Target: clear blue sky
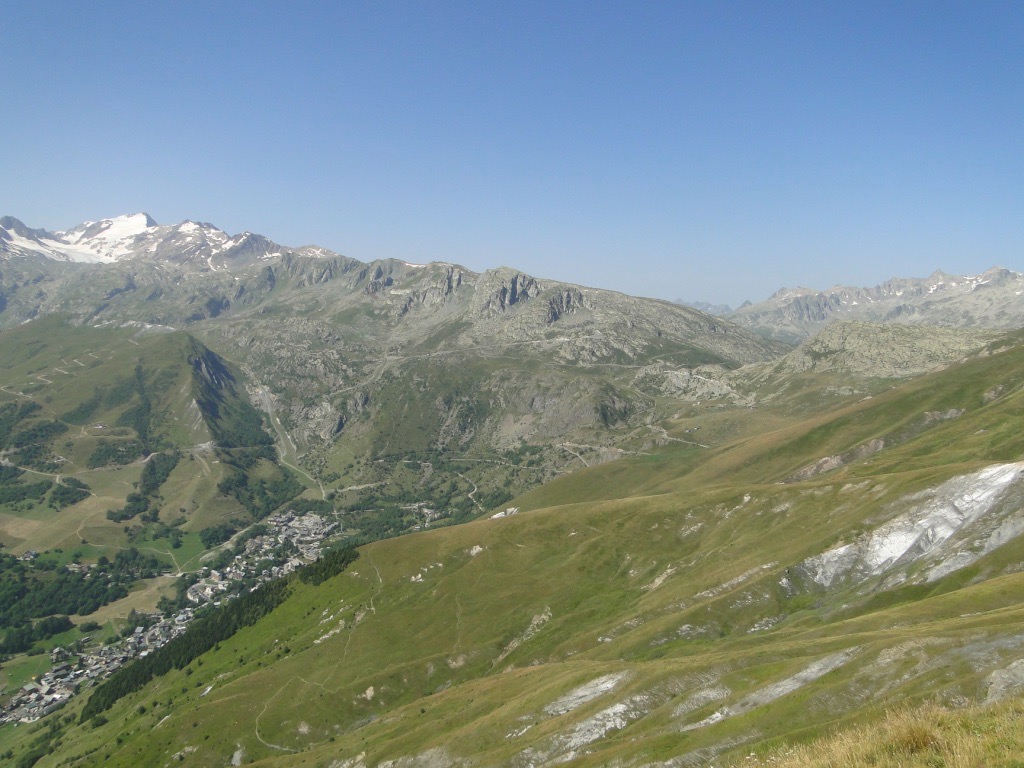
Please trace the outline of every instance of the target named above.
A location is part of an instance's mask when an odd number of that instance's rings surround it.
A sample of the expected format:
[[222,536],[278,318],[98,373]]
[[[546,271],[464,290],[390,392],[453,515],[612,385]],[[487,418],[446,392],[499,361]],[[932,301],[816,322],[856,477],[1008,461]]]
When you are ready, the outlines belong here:
[[1019,2],[520,2],[246,2],[100,3],[5,0],[0,60],[0,212],[49,230],[143,209],[163,223],[202,219],[233,233],[254,230],[288,246],[315,243],[359,259],[447,260],[478,270],[505,264],[533,274],[649,296],[728,302],[762,299],[781,286],[873,285],[891,276],[924,276],[936,268],[970,274],[994,265],[1024,270],[1024,6]]

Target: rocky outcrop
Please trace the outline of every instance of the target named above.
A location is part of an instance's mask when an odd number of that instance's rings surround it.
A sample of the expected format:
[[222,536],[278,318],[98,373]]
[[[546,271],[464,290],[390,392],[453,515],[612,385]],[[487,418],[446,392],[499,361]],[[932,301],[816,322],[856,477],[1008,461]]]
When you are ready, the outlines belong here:
[[416,307],[432,307],[444,304],[457,294],[466,282],[467,275],[462,268],[452,265],[431,265],[420,268],[433,272],[438,268],[442,269],[440,276],[435,278],[430,286],[424,289],[410,292],[405,298],[399,310],[399,316],[403,316]]
[[361,271],[357,281],[361,283],[366,282],[362,291],[368,295],[374,295],[393,285],[394,281],[390,273],[390,269],[386,270],[379,264],[370,266]]
[[326,283],[349,274],[354,269],[365,266],[360,262],[335,255],[315,256],[299,252],[286,252],[272,268],[276,277],[291,279],[297,287],[306,287]]
[[486,273],[481,277],[480,284],[485,287],[486,292],[483,302],[481,313],[485,315],[494,315],[503,313],[515,305],[526,302],[540,293],[542,286],[532,277],[506,269],[501,269]]
[[978,350],[998,336],[996,332],[976,331],[916,326],[893,326],[861,322],[837,322],[827,327],[814,337],[780,360],[773,368],[778,373],[794,373],[806,371],[844,373],[877,378],[907,378],[940,368],[961,360]]
[[573,314],[584,309],[589,309],[587,298],[577,287],[567,287],[559,290],[549,299],[547,313],[545,321],[547,325],[551,325],[565,315]]
[[858,584],[883,575],[886,588],[907,582],[929,583],[975,562],[989,552],[1024,532],[1019,493],[1024,464],[993,464],[974,473],[955,477],[936,487],[906,497],[893,504],[889,511],[899,513],[853,542],[842,544],[804,561],[797,567],[825,589]]
[[786,482],[800,482],[841,467],[852,462],[862,460],[886,448],[886,441],[880,438],[876,438],[842,454],[824,457],[793,474]]

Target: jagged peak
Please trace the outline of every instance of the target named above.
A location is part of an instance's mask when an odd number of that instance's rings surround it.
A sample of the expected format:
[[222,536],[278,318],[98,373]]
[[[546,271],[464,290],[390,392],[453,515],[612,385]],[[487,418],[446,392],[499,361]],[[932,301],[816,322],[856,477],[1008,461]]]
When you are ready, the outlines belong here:
[[769,297],[769,300],[784,299],[794,298],[798,296],[815,295],[820,291],[804,287],[798,286],[792,288],[784,287],[780,288]]
[[28,230],[27,226],[17,218],[10,216],[0,217],[0,228],[9,229],[16,231],[20,229]]

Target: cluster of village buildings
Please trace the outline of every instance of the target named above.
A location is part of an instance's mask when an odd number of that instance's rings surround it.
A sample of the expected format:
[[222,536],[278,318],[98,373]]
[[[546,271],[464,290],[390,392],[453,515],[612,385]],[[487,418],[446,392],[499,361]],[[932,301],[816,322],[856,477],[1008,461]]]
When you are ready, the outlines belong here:
[[70,650],[58,647],[51,652],[52,669],[22,687],[0,713],[0,723],[13,722],[32,722],[56,709],[79,690],[109,676],[128,661],[145,656],[184,632],[194,615],[194,608],[186,608],[170,618],[161,618],[151,627],[136,627],[131,635],[113,644],[101,646],[93,652],[75,656]]
[[[116,642],[79,655],[62,648],[55,648],[51,655],[52,669],[21,688],[0,711],[0,723],[35,721],[58,708],[76,693],[109,676],[129,660],[144,657],[184,632],[199,606],[235,597],[242,581],[255,579],[261,583],[279,578],[320,557],[326,538],[341,530],[339,524],[312,513],[300,515],[290,511],[272,515],[264,521],[271,529],[270,533],[251,538],[246,542],[243,554],[237,555],[231,564],[221,570],[201,569],[202,578],[187,591],[186,598],[196,606],[185,608],[172,617],[153,617],[156,622],[147,627],[137,626],[132,633]],[[278,553],[283,544],[298,552],[281,565],[260,569],[259,564]]]

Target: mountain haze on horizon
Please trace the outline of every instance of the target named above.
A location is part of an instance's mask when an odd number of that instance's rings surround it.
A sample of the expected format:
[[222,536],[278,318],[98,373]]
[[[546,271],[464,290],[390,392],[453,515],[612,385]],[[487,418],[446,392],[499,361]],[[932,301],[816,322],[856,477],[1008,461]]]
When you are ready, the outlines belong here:
[[[778,289],[762,301],[746,301],[737,309],[700,300],[674,299],[675,303],[732,320],[789,343],[796,343],[812,334],[831,318],[858,319],[940,324],[965,322],[992,327],[1014,327],[1018,313],[971,320],[969,312],[958,305],[972,301],[961,295],[995,282],[1019,297],[1023,293],[1021,273],[995,266],[975,275],[955,276],[938,269],[924,278],[892,276],[872,288],[836,285],[826,291],[800,287]],[[233,256],[245,254],[249,263],[254,258],[269,259],[285,250],[307,256],[335,257],[339,254],[319,246],[278,246],[264,237],[248,231],[232,236],[212,224],[187,220],[175,225],[160,225],[146,212],[81,223],[65,231],[50,232],[31,228],[12,216],[0,217],[0,255],[36,254],[77,263],[110,263],[139,256],[151,256],[178,261],[224,255],[231,263],[239,263]],[[939,307],[958,286],[960,296]],[[939,299],[928,307],[920,307],[921,299]],[[954,319],[946,320],[950,311],[957,313]]]

